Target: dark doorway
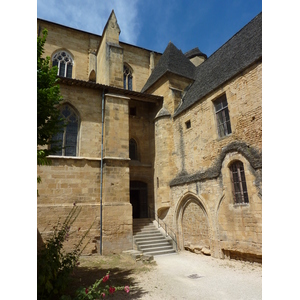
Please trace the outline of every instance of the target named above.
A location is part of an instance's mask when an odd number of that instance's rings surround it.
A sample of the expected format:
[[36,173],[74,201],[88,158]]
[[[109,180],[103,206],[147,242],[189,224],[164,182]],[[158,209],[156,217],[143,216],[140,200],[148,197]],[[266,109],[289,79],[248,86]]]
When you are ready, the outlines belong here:
[[132,204],[133,214],[133,218],[147,218],[148,216],[148,211],[147,190],[147,184],[143,182],[139,181],[131,181],[130,184],[130,203]]

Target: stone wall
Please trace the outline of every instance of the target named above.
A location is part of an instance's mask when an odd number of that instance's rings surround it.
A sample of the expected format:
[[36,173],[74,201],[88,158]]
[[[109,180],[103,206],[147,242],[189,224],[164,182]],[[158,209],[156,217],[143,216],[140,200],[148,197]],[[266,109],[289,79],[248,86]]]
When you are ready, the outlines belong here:
[[140,91],[146,82],[151,72],[151,66],[150,57],[152,52],[153,68],[157,63],[162,54],[127,44],[119,42],[120,29],[118,27],[116,18],[113,14],[104,31],[102,36],[70,28],[42,20],[38,20],[37,31],[41,33],[45,27],[48,31],[48,35],[45,47],[45,51],[44,55],[51,57],[58,50],[66,50],[72,55],[74,62],[72,78],[88,81],[90,78],[91,71],[95,70],[95,79],[97,83],[105,84],[123,88],[123,64],[126,63],[133,69],[133,91]]
[[[50,236],[59,219],[63,222],[71,210],[74,204],[82,208],[82,210],[71,230],[77,232],[70,237],[67,249],[72,248],[73,244],[78,241],[82,234],[94,223],[89,235],[92,240],[99,235],[100,197],[100,161],[96,160],[69,158],[52,158],[52,166],[38,166],[38,173],[41,177],[42,181],[38,186],[39,194],[37,206],[37,223],[38,229],[44,241]],[[85,253],[97,252],[97,247],[92,241],[86,249]],[[78,232],[78,227],[81,230]]]
[[[243,73],[197,103],[191,108],[173,120],[174,136],[174,148],[172,155],[176,168],[170,168],[169,174],[173,171],[173,179],[169,182],[171,186],[170,205],[164,219],[178,234],[179,244],[182,250],[186,242],[194,244],[202,244],[209,231],[210,253],[216,257],[229,257],[231,252],[235,259],[238,255],[260,261],[262,253],[261,226],[262,222],[261,179],[262,158],[261,160],[262,138],[261,107],[261,64],[259,63],[245,70]],[[233,160],[240,160],[244,164],[249,200],[249,205],[234,205],[232,195],[229,166]],[[221,138],[218,137],[213,101],[226,92],[231,124],[232,134]],[[186,206],[190,200],[197,202],[199,214],[196,214],[200,219],[201,214],[207,217],[201,221],[196,219],[195,215],[196,207]],[[209,227],[208,231],[204,225],[206,220]],[[194,233],[200,230],[197,239]],[[190,121],[191,127],[186,126],[187,121]]]
[[[141,91],[151,73],[151,64],[150,60],[151,52],[148,50],[132,46],[124,43],[120,43],[120,45],[124,50],[124,63],[126,63],[130,66],[133,71],[132,76],[133,74],[133,91]],[[153,66],[155,66],[159,60],[162,54],[152,52],[153,60]]]
[[45,27],[48,31],[48,34],[45,46],[45,51],[44,55],[52,58],[52,55],[58,50],[66,50],[72,55],[74,62],[73,70],[72,74],[72,78],[88,81],[89,75],[89,50],[92,49],[92,50],[97,49],[100,41],[100,36],[88,33],[63,26],[58,25],[53,23],[41,20],[38,20],[37,26],[41,28],[40,35]]

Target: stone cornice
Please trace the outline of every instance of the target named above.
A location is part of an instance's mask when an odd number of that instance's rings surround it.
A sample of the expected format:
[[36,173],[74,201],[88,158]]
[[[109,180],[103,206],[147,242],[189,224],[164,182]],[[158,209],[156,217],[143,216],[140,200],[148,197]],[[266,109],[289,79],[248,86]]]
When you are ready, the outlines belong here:
[[[53,159],[57,159],[61,160],[64,159],[71,160],[69,159],[78,160],[82,160],[97,161],[101,161],[101,158],[93,157],[86,157],[68,156],[57,156],[51,155],[46,158]],[[106,160],[130,161],[130,158],[111,157],[107,157],[109,156],[103,158],[104,162]]]

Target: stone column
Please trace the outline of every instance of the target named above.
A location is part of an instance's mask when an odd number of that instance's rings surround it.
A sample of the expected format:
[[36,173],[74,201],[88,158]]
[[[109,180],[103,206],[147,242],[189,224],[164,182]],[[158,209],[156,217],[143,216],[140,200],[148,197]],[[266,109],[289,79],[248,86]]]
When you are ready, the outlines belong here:
[[102,229],[103,227],[103,254],[120,253],[125,250],[132,249],[133,245],[132,232],[132,207],[130,203],[129,153],[129,123],[128,106],[129,98],[117,95],[109,94],[105,94],[105,103],[104,158],[103,181],[103,190],[102,194],[103,208],[102,214],[103,218]]
[[174,175],[172,168],[171,158],[172,146],[172,134],[171,130],[172,126],[172,122],[170,113],[164,108],[162,108],[155,118],[155,169],[154,173],[156,189],[155,196],[155,207],[156,211],[160,216],[160,211],[164,210],[169,208],[171,203],[170,200],[170,188],[169,183]]

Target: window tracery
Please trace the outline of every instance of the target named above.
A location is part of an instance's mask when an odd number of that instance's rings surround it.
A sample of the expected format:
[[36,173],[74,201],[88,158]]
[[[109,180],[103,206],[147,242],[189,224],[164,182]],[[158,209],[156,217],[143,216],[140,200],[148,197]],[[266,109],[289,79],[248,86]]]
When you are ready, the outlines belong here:
[[71,106],[66,104],[61,107],[61,115],[64,121],[65,126],[62,131],[56,134],[52,139],[52,145],[61,147],[61,150],[56,151],[55,155],[62,156],[77,156],[77,143],[79,128],[80,121],[79,117]]
[[124,89],[131,90],[132,90],[132,81],[133,75],[132,77],[132,72],[128,66],[124,65],[123,72],[124,88]]
[[52,61],[52,65],[58,67],[58,71],[57,75],[63,77],[72,78],[73,60],[71,56],[68,52],[64,51],[59,51],[53,56]]

